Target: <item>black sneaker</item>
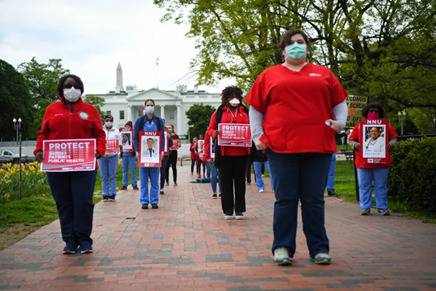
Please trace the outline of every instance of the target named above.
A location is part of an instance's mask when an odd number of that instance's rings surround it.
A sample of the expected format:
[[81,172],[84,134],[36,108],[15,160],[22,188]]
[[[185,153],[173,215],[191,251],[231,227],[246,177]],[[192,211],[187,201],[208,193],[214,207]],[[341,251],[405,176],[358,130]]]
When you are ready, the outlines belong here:
[[328,196],[335,196],[338,194],[334,191],[328,191]]
[[109,200],[109,196],[105,196],[104,194],[103,199],[103,201],[106,202],[110,201]]
[[152,204],[152,209],[158,209],[158,204]]
[[144,209],[148,209],[148,204],[142,204],[141,208]]
[[177,186],[177,182],[174,182],[174,186]]
[[220,199],[222,197],[222,193],[220,193],[219,195]]
[[366,208],[368,209],[362,209],[360,214],[363,216],[367,216],[371,215],[370,210],[370,208]]
[[163,195],[164,195],[164,190],[162,189],[160,189],[160,194]]
[[217,194],[215,192],[212,196],[213,199],[216,199],[217,198]]
[[127,190],[127,186],[123,186],[122,185],[121,190]]
[[108,196],[108,200],[107,198],[108,202],[115,202],[115,195]]
[[70,242],[67,242],[65,247],[64,248],[62,253],[65,255],[75,254],[77,250],[78,246],[78,244],[77,243],[73,241],[68,241]]
[[390,210],[388,209],[378,209],[377,211],[379,212],[377,213],[383,216],[389,216],[390,214]]
[[80,253],[83,254],[89,254],[93,253],[93,251],[92,244],[88,242],[82,242],[80,245]]
[[138,190],[138,186],[133,186],[133,190]]

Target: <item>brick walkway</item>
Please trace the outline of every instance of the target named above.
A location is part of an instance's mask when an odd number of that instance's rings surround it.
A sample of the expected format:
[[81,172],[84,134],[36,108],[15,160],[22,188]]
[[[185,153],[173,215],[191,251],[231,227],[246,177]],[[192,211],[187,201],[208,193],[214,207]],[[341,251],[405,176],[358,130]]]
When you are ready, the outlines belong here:
[[295,266],[279,267],[273,263],[271,254],[273,193],[257,193],[254,184],[247,189],[247,206],[249,219],[242,221],[226,221],[222,218],[219,199],[211,200],[209,184],[189,184],[188,166],[179,170],[180,180],[179,187],[168,186],[157,210],[140,210],[138,194],[131,191],[121,192],[116,203],[98,203],[95,210],[93,234],[95,253],[91,255],[64,256],[60,254],[63,244],[60,238],[58,220],[45,226],[14,245],[0,252],[0,290],[18,289],[37,290],[252,290],[322,290],[328,289],[357,290],[425,290],[436,289],[436,225],[426,224],[396,215],[385,217],[375,216],[359,217],[356,205],[343,202],[335,198],[327,198],[327,228],[331,243],[331,252],[334,262],[329,266],[317,266],[310,263],[301,227],[298,234],[298,247]]

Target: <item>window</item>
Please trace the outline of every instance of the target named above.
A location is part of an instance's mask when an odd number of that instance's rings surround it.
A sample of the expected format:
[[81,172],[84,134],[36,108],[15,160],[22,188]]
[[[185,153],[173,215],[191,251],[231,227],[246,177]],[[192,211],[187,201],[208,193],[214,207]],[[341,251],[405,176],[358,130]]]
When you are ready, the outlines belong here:
[[111,115],[111,111],[109,110],[105,112],[107,113],[104,115]]
[[173,111],[174,112],[169,112],[169,116],[168,119],[170,120],[174,120],[175,118],[175,112]]
[[124,120],[125,116],[125,111],[124,110],[120,110],[119,113],[119,118],[120,120]]

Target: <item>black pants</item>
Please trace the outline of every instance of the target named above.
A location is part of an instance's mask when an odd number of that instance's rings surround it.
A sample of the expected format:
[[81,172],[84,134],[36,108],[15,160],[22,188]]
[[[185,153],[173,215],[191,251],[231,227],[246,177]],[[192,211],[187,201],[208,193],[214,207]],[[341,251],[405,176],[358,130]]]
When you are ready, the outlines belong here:
[[252,183],[251,182],[251,171],[252,161],[251,157],[249,157],[247,158],[246,167],[246,179],[248,184]]
[[92,240],[90,236],[92,231],[93,215],[94,206],[93,201],[93,195],[96,178],[96,171],[84,171],[80,172],[47,173],[48,181],[51,189],[52,195],[56,203],[61,227],[62,239],[66,242],[75,242],[80,244],[82,242],[88,242],[92,244]]
[[171,166],[173,174],[173,182],[176,183],[177,183],[177,170],[176,166],[177,162],[177,150],[170,150],[169,153],[168,160],[165,173],[165,179],[168,184],[169,180],[169,170],[170,166]]
[[238,212],[246,212],[245,197],[245,191],[246,189],[245,184],[246,174],[247,156],[233,157],[225,156],[221,158],[219,171],[220,175],[222,190],[222,200],[221,198],[222,209],[224,213],[229,215],[233,214],[233,211]]
[[191,174],[192,176],[194,172],[194,168],[196,164],[196,160],[191,160]]
[[166,178],[166,174],[167,170],[166,169],[168,161],[168,156],[163,156],[162,162],[160,170],[160,189],[164,189],[164,186]]

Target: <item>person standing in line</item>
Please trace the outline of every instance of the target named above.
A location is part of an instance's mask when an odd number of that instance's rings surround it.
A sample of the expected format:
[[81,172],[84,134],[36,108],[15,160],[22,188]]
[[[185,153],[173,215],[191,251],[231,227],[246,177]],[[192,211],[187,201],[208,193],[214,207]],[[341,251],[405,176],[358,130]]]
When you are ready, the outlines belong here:
[[[389,169],[392,165],[390,154],[390,150],[395,146],[398,135],[394,128],[384,116],[384,111],[381,105],[375,101],[363,108],[362,113],[363,118],[353,129],[348,138],[349,142],[356,151],[356,157],[355,164],[357,169],[359,189],[359,199],[361,215],[367,216],[371,214],[372,200],[371,190],[373,182],[375,192],[377,212],[382,216],[386,216],[390,215],[390,211],[388,207],[388,197],[387,199],[388,189],[387,183],[388,181]],[[363,147],[367,146],[369,150],[369,146],[368,140],[378,144],[373,150],[380,152],[385,148],[385,158],[383,162],[375,162],[374,159],[368,159],[363,157]],[[376,120],[381,121],[386,127],[386,131],[383,140],[380,136],[380,130],[378,126],[370,127],[370,136],[365,143],[363,140],[363,126],[369,121]]]
[[[60,78],[57,87],[57,95],[59,100],[47,106],[43,118],[41,128],[37,135],[37,143],[34,152],[36,158],[40,163],[43,159],[43,141],[61,139],[79,139],[92,138],[96,139],[96,151],[95,155],[97,159],[105,154],[105,135],[98,112],[94,106],[83,101],[81,97],[84,91],[83,81],[77,76],[70,73]],[[46,172],[52,195],[56,203],[60,223],[62,238],[65,243],[62,253],[66,255],[76,253],[79,246],[81,254],[88,254],[93,252],[91,235],[93,220],[93,197],[96,179],[96,170],[92,171],[54,172]]]
[[[128,180],[129,170],[130,174],[131,184],[134,190],[138,190],[136,172],[136,165],[137,161],[135,152],[133,148],[133,141],[131,140],[133,136],[133,125],[131,121],[128,121],[125,126],[121,132],[122,140],[121,148],[122,152],[122,168],[123,172],[122,183],[122,190],[127,190]],[[130,133],[130,135],[123,135],[123,133]]]
[[[139,171],[140,177],[140,201],[142,209],[148,209],[150,202],[153,209],[157,209],[159,202],[159,176],[160,168],[156,167],[140,167]],[[140,152],[139,154],[139,135],[141,131],[159,132],[162,138],[164,134],[164,122],[161,118],[154,115],[155,103],[154,99],[147,99],[144,104],[145,106],[144,115],[137,118],[134,125],[134,148],[139,159]],[[163,151],[163,142],[159,150]],[[150,179],[150,189],[149,191],[148,184]],[[146,145],[142,146],[148,146],[148,141]]]
[[335,181],[336,161],[336,153],[333,153],[331,157],[327,179],[327,192],[328,196],[336,196],[335,187]]
[[[224,219],[244,219],[244,212],[246,212],[245,196],[246,188],[245,184],[247,159],[251,152],[251,147],[219,146],[215,150],[215,159],[218,159],[218,165],[222,189],[222,194],[221,201]],[[212,136],[214,140],[218,138],[219,133],[218,128],[218,123],[228,123],[249,124],[248,114],[245,107],[242,104],[242,90],[235,86],[229,86],[223,90],[221,96],[222,103],[214,113],[212,114],[207,132],[208,136]],[[204,160],[210,160],[210,147],[204,147],[205,156]]]
[[[199,134],[197,140],[197,165],[198,179],[205,178],[206,178],[206,164],[203,156],[204,154],[204,139],[202,134]],[[199,149],[199,145],[200,146],[198,141],[203,141],[203,143]]]
[[[212,198],[215,199],[218,197],[218,188],[217,186],[219,185],[218,180],[219,175],[218,173],[218,169],[215,165],[214,160],[215,148],[215,144],[212,143],[212,150],[211,147],[211,137],[206,130],[204,144],[204,148],[208,148],[210,153],[210,157],[208,160],[204,160],[208,163],[208,167],[210,171],[210,181],[212,192]],[[221,186],[219,186],[220,194],[220,198],[221,196]],[[205,158],[207,157],[205,154]]]
[[169,153],[165,176],[167,186],[168,184],[169,186],[169,168],[171,167],[172,169],[174,186],[177,186],[177,166],[178,150],[180,147],[180,140],[179,136],[175,133],[174,125],[171,124],[168,129],[168,139]]
[[[190,146],[190,151],[191,169],[191,176],[193,176],[194,172],[194,168],[196,167],[197,159],[198,159],[197,146],[197,139],[198,138],[194,137]],[[197,171],[198,173],[198,168]]]
[[115,201],[117,191],[116,186],[117,181],[116,176],[117,176],[118,160],[118,151],[119,147],[118,143],[120,139],[120,134],[118,129],[113,128],[113,117],[110,115],[106,115],[104,119],[104,125],[103,129],[106,135],[106,144],[107,146],[105,154],[98,160],[100,168],[101,179],[102,185],[102,191],[103,201],[107,202],[111,202]]
[[255,180],[257,188],[259,193],[263,193],[265,190],[265,186],[263,180],[262,167],[266,168],[269,174],[270,181],[271,187],[272,189],[272,176],[266,154],[264,150],[253,150],[252,157],[253,162],[254,166]]
[[163,195],[165,194],[164,190],[165,182],[167,179],[166,169],[168,162],[169,150],[168,139],[169,136],[167,127],[165,127],[164,130],[164,138],[162,139],[164,144],[164,149],[161,167],[160,168],[160,194]]
[[279,265],[291,265],[296,248],[297,215],[299,201],[301,202],[303,226],[311,260],[317,264],[330,264],[329,245],[325,224],[324,192],[331,156],[336,150],[335,134],[345,126],[347,115],[346,92],[334,74],[326,67],[308,62],[307,55],[309,44],[307,35],[302,30],[289,30],[283,34],[281,42],[279,46],[284,62],[265,69],[256,79],[246,99],[250,107],[250,121],[253,139],[258,150],[267,150],[267,155],[273,177],[273,184],[275,195],[273,226],[274,238],[272,248],[275,262]]

